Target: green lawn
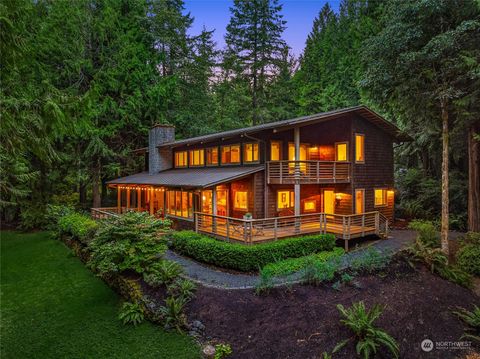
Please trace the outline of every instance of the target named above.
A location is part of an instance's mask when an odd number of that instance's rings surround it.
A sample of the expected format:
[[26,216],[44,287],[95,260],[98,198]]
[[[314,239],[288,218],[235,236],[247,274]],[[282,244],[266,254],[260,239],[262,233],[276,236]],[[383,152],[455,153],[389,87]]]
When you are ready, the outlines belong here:
[[199,350],[188,337],[164,331],[159,327],[146,322],[136,327],[123,325],[117,318],[120,298],[98,278],[93,275],[61,242],[50,239],[48,234],[44,232],[25,234],[14,232],[1,232],[1,358],[8,358],[195,358],[199,358]]

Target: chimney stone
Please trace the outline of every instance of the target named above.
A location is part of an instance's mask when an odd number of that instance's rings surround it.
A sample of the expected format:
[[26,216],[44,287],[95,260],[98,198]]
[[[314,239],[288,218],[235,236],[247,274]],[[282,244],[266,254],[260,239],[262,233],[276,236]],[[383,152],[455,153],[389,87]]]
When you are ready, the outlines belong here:
[[175,127],[172,125],[159,124],[152,127],[149,132],[149,144],[148,148],[149,152],[149,174],[152,175],[164,170],[169,169],[173,167],[173,156],[172,149],[168,148],[162,149],[156,147],[164,143],[173,142],[175,139]]

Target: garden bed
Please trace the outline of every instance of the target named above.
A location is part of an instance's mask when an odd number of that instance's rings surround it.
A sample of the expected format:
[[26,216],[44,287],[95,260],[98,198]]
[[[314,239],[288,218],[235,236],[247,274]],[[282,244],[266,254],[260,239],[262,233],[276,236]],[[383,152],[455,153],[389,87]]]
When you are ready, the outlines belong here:
[[[467,352],[463,350],[453,350],[427,354],[421,351],[420,344],[423,339],[428,338],[434,341],[459,341],[463,331],[463,323],[450,311],[459,305],[469,308],[480,300],[471,291],[433,275],[421,266],[416,272],[405,261],[396,259],[390,266],[388,273],[358,276],[355,280],[361,288],[345,286],[339,291],[332,289],[331,284],[320,286],[295,285],[290,288],[277,288],[262,296],[255,295],[253,290],[237,290],[227,291],[200,287],[188,307],[188,318],[201,320],[206,325],[206,336],[231,344],[234,352],[232,358],[319,358],[323,351],[331,352],[337,343],[351,335],[348,330],[339,323],[340,317],[335,305],[340,303],[346,306],[363,299],[368,307],[376,303],[388,305],[377,324],[392,335],[400,345],[400,357],[414,359],[429,357],[455,358]],[[333,358],[356,358],[353,345],[348,345]],[[388,353],[382,352],[378,357],[390,358]],[[154,297],[162,295],[154,292],[149,294]]]

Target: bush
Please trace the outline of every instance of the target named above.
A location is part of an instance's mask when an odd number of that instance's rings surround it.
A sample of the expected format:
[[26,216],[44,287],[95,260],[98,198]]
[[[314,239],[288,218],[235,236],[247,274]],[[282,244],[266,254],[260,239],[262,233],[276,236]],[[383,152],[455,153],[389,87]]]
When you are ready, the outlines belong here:
[[335,275],[340,268],[340,262],[337,258],[333,258],[325,262],[318,261],[311,257],[309,257],[303,267],[301,271],[301,277],[304,282],[317,285],[322,282],[329,281],[333,280]]
[[335,245],[335,239],[333,235],[314,235],[285,239],[273,242],[253,245],[247,245],[224,242],[190,231],[182,231],[180,232],[174,232],[171,236],[171,245],[173,249],[180,253],[206,263],[213,264],[222,267],[246,272],[258,270],[267,264],[288,258],[300,257],[321,251],[328,251],[333,249]]
[[182,332],[187,325],[187,319],[185,314],[183,310],[186,303],[184,299],[180,297],[176,297],[170,296],[165,301],[165,306],[160,307],[160,310],[164,318],[166,328],[175,328],[178,332]]
[[45,215],[45,206],[38,204],[33,204],[29,203],[25,205],[27,206],[21,208],[20,217],[20,224],[19,229],[24,230],[30,230],[35,229],[44,228],[48,225],[48,221]]
[[378,250],[371,247],[366,249],[364,253],[361,253],[359,257],[352,260],[350,267],[355,272],[362,271],[370,273],[386,268],[392,257],[390,253],[384,254]]
[[119,314],[119,319],[125,324],[131,324],[136,325],[141,323],[144,319],[144,313],[142,308],[138,303],[133,303],[125,302],[122,307]]
[[[380,346],[385,346],[390,352],[394,358],[399,358],[399,347],[395,339],[383,330],[375,326],[374,322],[379,318],[383,311],[383,308],[377,304],[373,306],[370,310],[366,310],[365,304],[361,301],[353,304],[350,308],[345,308],[340,303],[336,306],[342,316],[341,323],[348,327],[353,333],[356,340],[356,350],[357,354],[366,359],[370,358],[376,354],[377,350]],[[353,338],[349,338],[339,343],[332,352],[335,353],[348,343]]]
[[167,247],[165,237],[163,234],[166,229],[164,221],[155,218],[144,212],[130,212],[118,217],[113,217],[104,221],[97,231],[95,237],[88,244],[91,254],[89,263],[90,267],[102,274],[118,273],[127,270],[132,270],[140,274],[146,271],[153,265],[161,259]]
[[416,240],[420,242],[425,246],[434,248],[435,247],[440,247],[440,237],[439,232],[437,226],[433,222],[429,221],[416,220],[409,223],[409,228],[413,229],[413,230],[417,231],[417,238]]
[[290,258],[272,263],[268,264],[262,268],[262,272],[268,273],[273,276],[286,276],[292,274],[301,270],[305,265],[308,261],[312,260],[320,262],[325,262],[332,258],[339,257],[344,254],[344,249],[340,247],[336,247],[329,251],[324,251],[314,254],[307,256],[296,258]]
[[92,238],[94,234],[98,227],[98,223],[86,215],[81,214],[76,212],[73,212],[59,217],[57,226],[58,227],[59,234],[66,234],[70,235],[74,238],[85,244],[87,244]]
[[473,275],[480,276],[480,245],[476,244],[467,244],[461,248],[457,253],[456,258],[458,266],[464,271],[468,273]]
[[143,276],[145,281],[150,285],[154,287],[159,286],[163,284],[168,285],[174,281],[179,276],[183,273],[183,269],[178,263],[170,261],[165,260],[161,260],[161,261],[154,263],[144,272]]

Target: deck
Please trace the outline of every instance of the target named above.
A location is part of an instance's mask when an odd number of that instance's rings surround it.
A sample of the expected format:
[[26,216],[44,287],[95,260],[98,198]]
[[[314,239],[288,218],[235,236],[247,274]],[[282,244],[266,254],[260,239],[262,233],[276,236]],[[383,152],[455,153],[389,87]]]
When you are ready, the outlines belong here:
[[220,239],[248,244],[252,244],[284,238],[298,235],[318,233],[325,234],[333,234],[337,238],[345,240],[345,249],[348,250],[348,240],[369,235],[376,235],[384,237],[388,236],[388,220],[378,211],[353,215],[345,215],[318,213],[302,215],[249,220],[220,216],[216,216],[199,212],[195,213],[195,231],[212,235]]
[[298,183],[303,184],[350,183],[350,163],[345,161],[315,161],[311,160],[305,161],[290,161],[283,160],[279,161],[267,161],[267,180],[269,184],[291,184]]

